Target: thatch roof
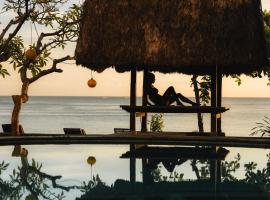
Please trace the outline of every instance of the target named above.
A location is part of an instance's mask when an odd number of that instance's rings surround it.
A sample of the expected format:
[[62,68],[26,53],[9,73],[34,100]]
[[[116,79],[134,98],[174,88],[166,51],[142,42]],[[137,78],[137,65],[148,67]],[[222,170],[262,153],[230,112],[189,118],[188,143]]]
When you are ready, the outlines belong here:
[[79,38],[76,49],[76,63],[100,72],[109,67],[114,66],[117,71],[128,71],[133,66],[137,66],[139,70],[146,66],[152,71],[158,71],[166,73],[173,72],[178,72],[190,74],[206,74],[210,72],[217,66],[222,67],[225,74],[249,72],[256,70],[261,70],[267,63],[267,57],[261,10],[261,4],[260,0],[112,0],[86,0],[85,2]]

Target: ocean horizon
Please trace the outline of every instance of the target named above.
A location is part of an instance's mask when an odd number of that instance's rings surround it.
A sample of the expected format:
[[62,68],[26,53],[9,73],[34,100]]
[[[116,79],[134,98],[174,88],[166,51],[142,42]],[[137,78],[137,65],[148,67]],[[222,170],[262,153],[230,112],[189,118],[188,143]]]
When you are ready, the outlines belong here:
[[[129,114],[121,109],[119,105],[129,105],[129,97],[109,97],[105,96],[101,97],[75,96],[31,96],[28,102],[22,106],[21,117],[21,122],[24,128],[25,132],[32,133],[61,133],[64,128],[78,127],[83,128],[89,133],[102,134],[112,133],[114,128],[125,128],[129,127]],[[266,116],[270,113],[270,98],[258,98],[250,97],[240,98],[224,97],[222,101],[222,106],[230,108],[230,110],[222,114],[222,128],[226,135],[235,136],[249,136],[252,128]],[[164,114],[164,131],[197,131],[197,119],[196,114]],[[10,120],[13,107],[13,103],[11,97],[7,96],[5,97],[0,97],[0,122],[3,124],[10,123]],[[204,120],[205,132],[210,129],[209,123],[210,115],[204,114]],[[140,130],[140,118],[137,118],[137,129]],[[137,97],[137,105],[141,105],[141,97]]]

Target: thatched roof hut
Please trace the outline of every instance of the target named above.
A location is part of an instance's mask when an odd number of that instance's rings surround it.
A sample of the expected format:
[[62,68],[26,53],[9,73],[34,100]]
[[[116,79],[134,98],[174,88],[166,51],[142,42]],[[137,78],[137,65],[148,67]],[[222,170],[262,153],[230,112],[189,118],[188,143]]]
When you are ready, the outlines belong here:
[[117,71],[129,71],[131,66],[136,66],[140,70],[147,66],[152,71],[157,71],[166,73],[175,72],[190,74],[207,74],[214,70],[215,66],[222,67],[223,73],[227,74],[244,73],[256,70],[262,70],[267,64],[267,57],[260,0],[116,0],[112,1],[104,0],[86,0],[84,6],[84,13],[82,17],[81,29],[76,49],[76,62],[90,69],[95,70],[100,72],[109,67],[115,67]]

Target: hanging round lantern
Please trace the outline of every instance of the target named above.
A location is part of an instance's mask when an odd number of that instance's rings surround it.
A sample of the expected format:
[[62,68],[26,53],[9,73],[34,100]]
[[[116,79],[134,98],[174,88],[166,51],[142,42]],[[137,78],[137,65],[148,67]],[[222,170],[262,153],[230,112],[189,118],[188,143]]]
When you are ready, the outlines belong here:
[[35,49],[34,48],[30,48],[25,52],[25,56],[27,59],[34,60],[35,60],[37,56],[37,53]]
[[23,157],[27,157],[28,153],[28,150],[24,148],[22,148],[20,152],[20,156]]
[[93,78],[93,73],[91,69],[91,79],[89,79],[87,83],[90,88],[92,88],[96,87],[97,83],[98,82],[94,79]]
[[87,160],[87,163],[91,165],[91,166],[95,164],[96,162],[96,158],[92,156],[89,156]]
[[92,78],[88,80],[88,85],[91,89],[92,88],[96,87],[97,83],[96,80],[95,80]]

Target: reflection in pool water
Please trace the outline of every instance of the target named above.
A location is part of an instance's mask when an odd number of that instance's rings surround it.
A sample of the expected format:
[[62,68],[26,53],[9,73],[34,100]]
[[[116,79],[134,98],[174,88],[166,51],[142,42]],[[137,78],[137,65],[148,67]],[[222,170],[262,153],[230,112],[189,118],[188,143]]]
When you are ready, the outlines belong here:
[[[38,156],[43,148],[39,146],[19,148],[8,147],[10,151],[9,156],[12,152],[15,157],[3,158],[0,165],[0,199],[269,199],[270,185],[270,155],[263,156],[265,162],[263,165],[254,161],[245,159],[244,164],[240,155],[235,153],[233,159],[229,153],[227,160],[222,161],[221,170],[222,174],[221,183],[214,191],[215,185],[210,176],[210,167],[214,160],[220,160],[224,159],[227,155],[211,155],[207,160],[198,157],[198,151],[195,157],[184,152],[182,147],[173,147],[171,150],[164,146],[163,152],[169,152],[168,156],[157,154],[157,147],[151,147],[151,151],[144,149],[133,154],[127,152],[128,147],[123,148],[119,147],[107,147],[95,146],[99,150],[84,151],[83,146],[81,151],[77,151],[76,147],[67,147],[69,151],[73,150],[80,159],[80,163],[76,163],[76,169],[70,170],[66,170],[60,165],[54,165],[54,167],[48,167],[49,163],[54,162],[55,157],[54,154],[42,161],[43,156]],[[133,157],[137,158],[137,183],[131,184],[128,180],[129,164],[128,157]],[[72,167],[73,161],[77,162],[76,157],[68,158],[68,154],[61,157],[56,154],[57,160],[62,160],[66,168]],[[89,156],[95,156],[96,162],[93,166],[93,177],[90,172],[90,165],[87,163]],[[106,149],[109,158],[104,160],[100,154],[94,154],[94,152],[100,152],[100,148]],[[112,153],[107,149],[112,151],[117,149],[116,156],[112,156]],[[113,177],[111,181],[107,179],[108,174]],[[116,170],[115,165],[118,167],[122,165],[121,169]],[[201,152],[206,151],[202,149],[196,149]],[[88,155],[84,153],[88,151]]]

